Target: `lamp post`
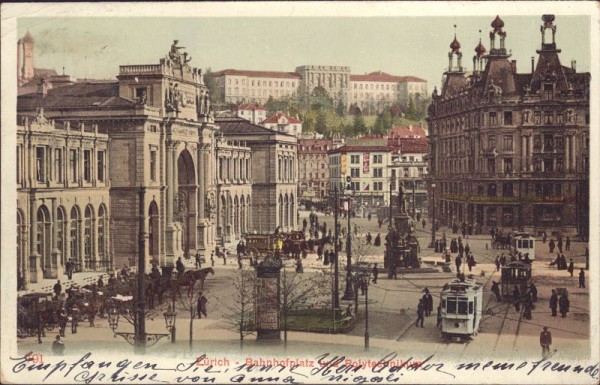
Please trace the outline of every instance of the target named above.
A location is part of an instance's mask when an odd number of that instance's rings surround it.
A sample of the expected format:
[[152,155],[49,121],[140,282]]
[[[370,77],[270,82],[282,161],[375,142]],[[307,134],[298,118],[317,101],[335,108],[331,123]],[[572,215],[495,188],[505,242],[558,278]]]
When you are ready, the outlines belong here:
[[167,330],[171,333],[171,343],[175,343],[176,337],[176,329],[175,322],[177,313],[173,310],[175,310],[174,305],[174,300],[173,302],[173,307],[169,306],[167,311],[163,313],[165,320]]
[[364,342],[365,350],[369,349],[369,324],[368,301],[368,291],[370,280],[370,274],[368,271],[364,271],[359,274],[357,278],[365,290],[365,323]]
[[[351,198],[350,194],[347,194],[347,214],[348,226],[346,251],[347,255],[346,287],[345,292],[342,298],[344,300],[352,300],[354,297],[354,292],[352,282],[351,267],[352,263],[351,258],[352,258],[351,231]],[[348,181],[347,189],[348,193],[352,191],[351,186],[351,178],[347,176],[347,183]]]
[[334,188],[334,259],[334,292],[333,305],[334,309],[339,309],[339,252],[338,247],[339,237],[338,214],[339,205],[338,192],[337,184]]
[[436,186],[435,183],[431,183],[432,197],[432,223],[431,238],[431,242],[429,246],[430,248],[434,248],[435,247],[436,227],[436,220],[435,213],[436,209],[435,194],[435,190]]

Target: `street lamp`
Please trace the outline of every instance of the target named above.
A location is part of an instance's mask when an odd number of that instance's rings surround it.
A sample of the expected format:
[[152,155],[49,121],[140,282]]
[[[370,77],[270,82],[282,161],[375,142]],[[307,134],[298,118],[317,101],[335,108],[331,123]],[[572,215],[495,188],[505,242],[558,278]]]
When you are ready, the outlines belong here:
[[337,184],[334,188],[334,248],[334,284],[333,305],[334,309],[339,309],[339,257],[339,252],[338,247],[339,237],[338,212],[339,208],[338,189]]
[[[119,317],[119,313],[115,307],[111,307],[108,312],[108,319],[109,325],[111,329],[114,333],[118,326]],[[116,338],[117,334],[115,332],[114,337]]]
[[431,238],[431,242],[429,246],[430,248],[434,248],[435,247],[436,227],[436,220],[435,213],[436,209],[435,194],[435,190],[436,186],[435,183],[431,183],[432,197],[432,205],[433,203],[432,212],[432,223]]
[[365,323],[364,342],[365,350],[369,350],[369,324],[368,301],[368,290],[370,282],[370,273],[367,271],[363,271],[359,273],[357,278],[361,284],[361,287],[364,287],[365,291]]
[[167,330],[171,333],[171,343],[175,343],[176,332],[176,328],[175,323],[177,313],[175,311],[174,313],[174,308],[173,308],[169,305],[168,309],[167,311],[163,313],[165,320]]
[[341,298],[344,300],[352,300],[354,296],[351,271],[352,259],[351,230],[351,198],[350,194],[352,191],[351,179],[349,175],[346,179],[347,184],[346,189],[348,192],[346,196],[347,208],[347,219],[348,221],[347,226],[348,230],[347,234],[347,247],[346,251],[347,255],[347,263],[346,282],[346,286],[344,296]]

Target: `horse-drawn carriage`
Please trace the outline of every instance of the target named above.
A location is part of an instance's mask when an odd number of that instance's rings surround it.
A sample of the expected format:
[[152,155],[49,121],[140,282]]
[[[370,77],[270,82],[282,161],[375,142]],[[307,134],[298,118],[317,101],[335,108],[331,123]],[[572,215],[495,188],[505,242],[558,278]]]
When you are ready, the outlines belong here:
[[306,258],[309,248],[307,243],[305,239],[305,235],[303,231],[293,231],[282,234],[283,238],[283,245],[282,252],[284,256],[290,256],[297,260],[301,256],[304,258]]
[[247,234],[245,237],[246,250],[246,254],[251,257],[254,257],[255,260],[262,255],[270,252],[274,253],[279,252],[283,249],[283,234]]

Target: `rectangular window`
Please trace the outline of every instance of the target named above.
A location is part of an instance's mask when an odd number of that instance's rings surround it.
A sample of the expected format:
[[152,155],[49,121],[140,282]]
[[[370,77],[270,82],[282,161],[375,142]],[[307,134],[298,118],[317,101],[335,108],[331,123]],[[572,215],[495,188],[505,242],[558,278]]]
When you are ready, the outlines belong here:
[[448,297],[447,300],[447,311],[445,311],[449,314],[456,314],[457,308],[457,298],[455,297]]
[[382,191],[383,189],[383,182],[374,182],[373,187],[374,185],[374,190],[377,191]]
[[78,175],[77,170],[77,150],[72,148],[69,152],[69,163],[70,171],[71,181],[75,182],[78,180],[77,175]]
[[495,148],[495,136],[493,135],[489,135],[488,138],[488,148],[490,149]]
[[55,149],[55,169],[56,181],[59,182],[63,182],[63,162],[62,149]]
[[564,159],[562,158],[557,158],[556,168],[557,168],[556,172],[564,172]]
[[512,111],[505,111],[504,114],[504,125],[512,125]]
[[503,148],[506,150],[513,150],[513,139],[512,135],[505,135],[503,138]]
[[376,177],[383,177],[383,169],[381,168],[374,168],[373,171],[373,176]]
[[468,310],[468,299],[466,298],[458,298],[458,314],[461,314],[466,315]]
[[382,161],[383,155],[374,155],[373,158],[373,163],[378,164],[384,163]]
[[513,171],[513,163],[511,158],[505,158],[504,161],[504,173],[512,173]]
[[535,111],[534,114],[534,124],[541,124],[541,112],[539,111]]
[[36,147],[36,178],[38,182],[46,182],[46,147]]
[[150,153],[150,177],[151,181],[156,181],[157,179],[157,151],[155,150],[151,150]]
[[360,191],[360,182],[352,182],[351,185],[351,189],[354,191]]
[[105,181],[105,152],[103,151],[98,151],[97,154],[98,158],[97,169],[97,177],[98,181],[103,182]]
[[351,155],[351,164],[359,164],[360,162],[360,155]]
[[553,143],[554,145],[553,135],[550,134],[544,135],[544,151],[553,151],[554,147]]
[[358,168],[351,168],[351,177],[360,177],[360,169]]
[[84,177],[84,181],[89,182],[91,181],[91,150],[84,150]]
[[492,125],[498,125],[497,116],[496,112],[490,112],[489,115],[489,124]]

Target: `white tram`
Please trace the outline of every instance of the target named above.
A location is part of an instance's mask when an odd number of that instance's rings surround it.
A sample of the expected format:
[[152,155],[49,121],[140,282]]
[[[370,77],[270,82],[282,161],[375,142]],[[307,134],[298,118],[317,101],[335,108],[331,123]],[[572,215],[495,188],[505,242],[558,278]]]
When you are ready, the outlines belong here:
[[477,334],[482,314],[483,302],[483,287],[473,279],[466,279],[462,280],[454,279],[443,287],[441,294],[441,319],[442,337],[456,337],[468,339],[473,335]]
[[526,254],[528,254],[530,260],[535,260],[535,238],[528,233],[522,231],[518,231],[513,233],[511,238],[511,244],[512,250],[515,254],[520,253],[523,257]]

